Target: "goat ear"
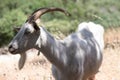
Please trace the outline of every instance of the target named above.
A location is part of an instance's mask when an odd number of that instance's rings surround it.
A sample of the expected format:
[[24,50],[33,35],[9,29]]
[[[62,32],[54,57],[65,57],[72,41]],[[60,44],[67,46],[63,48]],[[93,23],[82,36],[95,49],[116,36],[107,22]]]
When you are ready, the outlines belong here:
[[16,33],[18,33],[18,32],[20,29],[20,27],[17,27],[12,30]]

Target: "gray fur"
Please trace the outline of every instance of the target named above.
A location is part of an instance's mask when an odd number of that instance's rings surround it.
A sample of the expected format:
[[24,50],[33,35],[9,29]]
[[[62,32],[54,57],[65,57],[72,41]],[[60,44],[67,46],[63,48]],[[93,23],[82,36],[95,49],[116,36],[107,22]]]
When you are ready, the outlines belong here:
[[21,69],[24,65],[26,58],[26,54],[24,57],[25,52],[30,49],[34,48],[42,52],[47,59],[52,63],[52,68],[53,76],[54,76],[56,80],[87,80],[92,77],[97,73],[102,62],[102,54],[104,47],[104,43],[103,38],[104,30],[102,26],[94,23],[92,22],[84,22],[80,24],[76,32],[70,35],[64,39],[62,40],[56,40],[45,28],[41,26],[37,26],[36,22],[38,17],[46,12],[55,11],[60,11],[65,12],[65,11],[59,8],[43,8],[34,12],[29,18],[23,25],[20,30],[10,43],[9,46],[9,51],[13,54],[21,54],[21,57],[19,63],[19,68]]
[[[13,51],[13,54],[20,53],[23,53],[28,50],[32,48],[35,48],[41,51],[44,55],[53,65],[52,69],[53,73],[54,76],[56,80],[85,80],[91,76],[95,75],[97,73],[102,61],[102,52],[100,48],[100,44],[98,43],[94,37],[92,32],[88,29],[90,28],[83,28],[83,29],[76,32],[70,35],[64,39],[59,41],[60,40],[57,40],[53,37],[51,36],[49,32],[47,32],[45,28],[41,27],[39,27],[40,29],[39,31],[26,35],[25,32],[28,28],[26,24],[25,26],[23,26],[16,36],[11,42],[10,45],[13,45],[15,42],[18,47],[15,52],[15,53]],[[103,37],[103,34],[99,35],[102,37]],[[94,28],[93,26],[92,28]],[[103,41],[102,39],[101,41]]]

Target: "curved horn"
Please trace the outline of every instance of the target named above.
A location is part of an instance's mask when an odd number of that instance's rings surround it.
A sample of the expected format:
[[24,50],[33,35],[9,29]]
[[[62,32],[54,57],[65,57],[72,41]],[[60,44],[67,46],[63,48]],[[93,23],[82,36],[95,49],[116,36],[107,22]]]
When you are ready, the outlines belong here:
[[41,8],[33,12],[29,18],[28,18],[26,22],[28,22],[35,21],[39,18],[44,14],[48,12],[57,11],[63,12],[65,15],[70,16],[70,15],[67,11],[60,8],[56,8],[52,7],[50,8]]

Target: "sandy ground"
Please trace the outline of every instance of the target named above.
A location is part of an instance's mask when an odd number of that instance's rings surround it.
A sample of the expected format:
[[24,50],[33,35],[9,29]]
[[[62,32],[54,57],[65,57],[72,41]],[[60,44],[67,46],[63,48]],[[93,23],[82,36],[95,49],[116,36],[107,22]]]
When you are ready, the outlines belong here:
[[19,70],[18,67],[18,63],[20,56],[18,55],[9,55],[11,54],[5,55],[1,55],[0,58],[0,80],[53,80],[51,74],[52,76],[51,72],[50,67],[51,69],[51,65],[41,53],[40,56],[37,56],[37,51],[33,50],[32,51],[28,51],[27,56],[27,60],[24,67],[22,68],[24,69]]
[[[25,64],[25,65],[22,70],[19,70],[18,67],[18,61],[20,57],[19,55],[9,55],[11,54],[5,55],[0,55],[0,80],[54,80],[54,78],[52,76],[51,69],[51,65],[45,57],[41,54],[38,56],[37,55],[37,51],[35,50],[30,50],[29,52],[28,50],[27,56],[27,60]],[[107,50],[106,48],[103,54],[104,55],[103,62],[103,63],[100,69],[100,71],[96,76],[96,80],[120,80],[120,48],[113,49],[109,48]]]
[[100,71],[97,75],[97,77],[96,75],[97,80],[120,80],[120,48],[115,48],[117,49],[106,49],[104,52],[103,57],[103,61],[102,65],[100,69]]

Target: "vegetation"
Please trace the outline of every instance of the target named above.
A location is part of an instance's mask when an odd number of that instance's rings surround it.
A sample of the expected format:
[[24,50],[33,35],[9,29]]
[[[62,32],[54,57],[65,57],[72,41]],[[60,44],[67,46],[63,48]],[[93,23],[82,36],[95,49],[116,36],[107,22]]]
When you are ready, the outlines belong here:
[[68,17],[63,14],[58,12],[54,13],[47,14],[41,18],[49,31],[56,34],[56,32],[60,32],[59,31],[66,35],[73,32],[77,27],[77,26],[80,22],[87,21],[92,21],[101,24],[106,28],[113,27],[119,27],[120,25],[120,13],[119,15],[120,5],[119,0],[114,1],[112,0],[11,0],[3,0],[5,1],[0,0],[0,37],[0,46],[1,46],[9,42],[14,34],[12,30],[13,30],[14,27],[21,26],[25,21],[28,16],[29,15],[35,10],[41,7],[58,7],[63,8],[70,12],[72,16],[70,17]]

